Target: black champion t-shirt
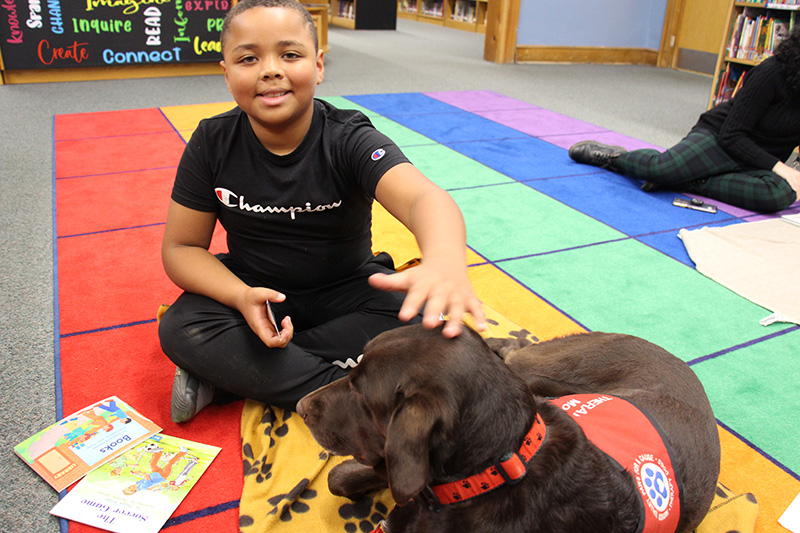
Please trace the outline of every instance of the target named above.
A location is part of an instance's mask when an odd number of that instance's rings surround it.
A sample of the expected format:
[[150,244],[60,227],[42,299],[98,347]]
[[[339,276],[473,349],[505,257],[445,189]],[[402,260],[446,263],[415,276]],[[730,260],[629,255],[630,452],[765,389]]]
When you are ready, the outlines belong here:
[[172,194],[172,200],[190,209],[215,213],[227,233],[227,242],[234,269],[256,279],[264,286],[282,291],[312,290],[348,277],[371,258],[371,208],[378,180],[393,166],[408,161],[396,145],[373,127],[368,118],[358,111],[340,110],[323,101],[316,100],[310,132],[292,154],[278,156],[265,149],[255,135],[246,115],[238,108],[202,121],[187,144],[179,166]]

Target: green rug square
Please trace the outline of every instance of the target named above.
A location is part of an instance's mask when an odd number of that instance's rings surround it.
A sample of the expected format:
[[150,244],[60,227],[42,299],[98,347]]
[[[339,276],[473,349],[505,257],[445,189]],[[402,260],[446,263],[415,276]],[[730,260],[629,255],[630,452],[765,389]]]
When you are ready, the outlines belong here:
[[708,355],[788,327],[775,325],[765,329],[758,321],[769,313],[685,265],[637,241],[630,239],[551,254],[499,263],[500,267],[563,312],[591,330],[634,334],[663,347],[685,361]]
[[445,189],[465,188],[504,183],[514,183],[513,179],[443,145],[437,144],[404,147],[403,151],[412,163],[425,175],[436,184]]
[[406,152],[406,147],[417,145],[434,145],[435,141],[390,119],[380,116],[370,116],[369,118],[376,129],[391,139],[397,145],[402,148],[404,153]]
[[[734,431],[744,436],[755,445],[765,450],[778,461],[795,472],[800,471],[800,455],[797,451],[798,443],[794,438],[800,428],[800,400],[798,354],[800,343],[800,331],[797,330],[772,338],[693,365],[693,369],[703,383],[717,418]],[[786,432],[794,426],[794,432]]]
[[372,120],[373,117],[380,117],[381,115],[350,100],[341,96],[327,96],[325,97],[317,97],[318,99],[326,101],[338,109],[355,110],[360,111]]
[[467,189],[451,190],[450,194],[460,206],[466,222],[468,243],[477,253],[493,261],[570,248],[625,237],[621,233],[521,183],[513,183]]

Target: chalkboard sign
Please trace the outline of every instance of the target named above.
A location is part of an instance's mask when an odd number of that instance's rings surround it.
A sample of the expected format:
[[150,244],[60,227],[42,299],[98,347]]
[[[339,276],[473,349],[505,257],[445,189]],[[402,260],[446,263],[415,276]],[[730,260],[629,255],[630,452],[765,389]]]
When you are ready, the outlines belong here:
[[221,58],[219,36],[223,20],[233,2],[229,0],[0,0],[0,49],[4,70],[91,67],[110,67],[209,62],[218,62]]

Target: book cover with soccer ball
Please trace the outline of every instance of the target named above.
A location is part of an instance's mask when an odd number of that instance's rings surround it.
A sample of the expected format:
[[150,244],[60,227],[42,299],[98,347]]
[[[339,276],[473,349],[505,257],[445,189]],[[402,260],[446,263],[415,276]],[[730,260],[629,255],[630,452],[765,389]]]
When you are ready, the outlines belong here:
[[220,451],[220,448],[158,433],[86,475],[50,512],[55,515],[118,533],[141,533],[159,531]]

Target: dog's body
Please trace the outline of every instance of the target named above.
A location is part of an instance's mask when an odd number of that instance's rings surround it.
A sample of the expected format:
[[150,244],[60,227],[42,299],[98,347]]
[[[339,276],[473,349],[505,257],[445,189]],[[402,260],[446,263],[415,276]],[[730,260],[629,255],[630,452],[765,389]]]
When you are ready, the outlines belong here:
[[[348,377],[312,393],[298,403],[298,410],[321,445],[333,453],[354,456],[357,462],[345,462],[332,472],[329,481],[333,493],[350,496],[389,485],[398,505],[388,518],[388,533],[466,532],[631,533],[641,530],[644,506],[633,477],[588,440],[571,415],[544,398],[583,393],[600,393],[626,399],[643,409],[662,430],[680,481],[680,516],[675,532],[691,532],[709,510],[719,470],[719,441],[714,416],[699,380],[686,364],[657,346],[633,336],[598,333],[578,335],[527,346],[511,339],[485,341],[470,330],[455,339],[445,339],[439,330],[427,330],[420,326],[409,326],[381,334],[366,347],[363,360]],[[429,487],[463,479],[488,468],[519,449],[538,413],[546,429],[546,436],[527,466],[527,473],[516,484],[506,484],[482,494],[432,511],[425,504]]]

